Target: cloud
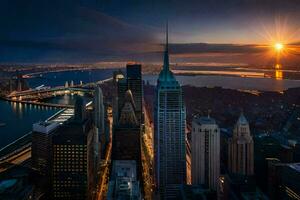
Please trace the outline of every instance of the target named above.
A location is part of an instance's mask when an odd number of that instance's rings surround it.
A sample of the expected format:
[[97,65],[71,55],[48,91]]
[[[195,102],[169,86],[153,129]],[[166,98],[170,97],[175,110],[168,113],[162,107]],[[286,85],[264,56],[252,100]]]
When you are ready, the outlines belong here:
[[0,3],[0,7],[1,15],[6,17],[0,19],[0,51],[1,53],[0,62],[42,61],[43,60],[80,62],[82,60],[89,60],[93,61],[98,60],[105,59],[109,57],[123,56],[134,53],[147,51],[147,48],[151,49],[155,48],[149,43],[155,43],[156,37],[150,29],[144,27],[131,25],[121,20],[105,14],[93,8],[83,6],[75,1],[46,1],[43,3],[36,0],[29,0],[26,4],[22,1],[18,0],[12,0],[11,2],[7,1]]
[[202,54],[212,53],[219,54],[224,54],[228,53],[232,54],[251,53],[260,53],[266,50],[266,48],[258,46],[259,45],[249,44],[242,45],[232,44],[220,44],[200,43],[193,43],[191,44],[172,44],[170,45],[170,49],[171,53],[176,54],[190,54],[192,53],[197,54],[195,53]]
[[[278,9],[285,13],[292,13],[293,17],[300,6],[292,0],[281,1],[277,0],[263,0],[259,1],[239,0],[227,0],[201,1],[197,0],[177,1],[157,0],[148,0],[140,1],[132,0],[126,1],[112,0],[108,1],[82,0],[1,0],[0,5],[0,62],[95,62],[103,60],[114,60],[161,61],[163,46],[161,42],[163,38],[162,30],[163,22],[170,16],[172,36],[179,41],[186,37],[198,36],[195,41],[204,41],[200,43],[170,43],[171,58],[176,62],[184,62],[188,61],[199,62],[210,62],[263,63],[265,59],[257,56],[267,51],[267,47],[256,45],[254,40],[251,44],[234,44],[236,41],[228,40],[233,44],[227,44],[226,39],[242,36],[247,39],[252,35],[240,34],[248,31],[243,29],[250,24],[248,19],[253,17],[255,12],[269,10],[271,14]],[[295,56],[299,55],[298,50],[293,52]],[[206,41],[212,41],[216,43],[204,43]],[[220,44],[224,39],[226,44]],[[298,48],[296,43],[294,49]]]

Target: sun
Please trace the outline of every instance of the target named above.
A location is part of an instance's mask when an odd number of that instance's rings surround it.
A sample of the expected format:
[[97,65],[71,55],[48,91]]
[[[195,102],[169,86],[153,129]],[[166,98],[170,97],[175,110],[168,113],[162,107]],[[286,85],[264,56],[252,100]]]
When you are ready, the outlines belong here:
[[275,50],[277,51],[281,51],[283,49],[284,45],[281,43],[276,43],[274,46]]

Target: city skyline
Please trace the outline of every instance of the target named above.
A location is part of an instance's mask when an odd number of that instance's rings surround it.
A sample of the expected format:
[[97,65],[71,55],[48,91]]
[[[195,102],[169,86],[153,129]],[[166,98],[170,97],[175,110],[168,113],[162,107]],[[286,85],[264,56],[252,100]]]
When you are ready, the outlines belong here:
[[173,200],[177,199],[244,200],[254,199],[265,200],[300,199],[300,27],[300,4],[293,0],[185,0],[48,0],[3,0],[0,5],[0,199],[21,200],[27,199],[38,200],[70,199],[87,200]]

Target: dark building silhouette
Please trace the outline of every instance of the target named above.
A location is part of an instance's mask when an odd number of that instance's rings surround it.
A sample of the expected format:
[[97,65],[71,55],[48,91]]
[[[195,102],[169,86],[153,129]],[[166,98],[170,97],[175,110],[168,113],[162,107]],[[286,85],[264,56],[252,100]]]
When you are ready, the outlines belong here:
[[268,162],[268,192],[270,199],[278,200],[285,199],[300,199],[300,163],[283,163],[279,161],[281,160],[275,159],[269,159]]
[[[39,192],[37,196],[37,193],[32,189],[38,184],[39,180],[40,179],[32,178],[32,174],[35,172],[28,167],[27,167],[19,165],[15,165],[10,167],[6,170],[1,172],[0,175],[0,183],[1,187],[0,192],[0,199],[3,200],[18,200],[32,199],[36,199],[42,196]],[[41,199],[46,199],[42,197]]]
[[141,162],[140,131],[140,126],[135,114],[135,105],[132,94],[130,90],[127,90],[125,97],[125,101],[122,107],[118,123],[115,127],[113,136],[112,159],[115,160],[135,160],[137,164],[137,171],[139,175],[141,171]]
[[219,199],[224,200],[244,200],[253,199],[266,200],[268,199],[266,195],[262,192],[259,189],[256,185],[256,182],[254,177],[253,176],[249,176],[238,174],[227,174],[224,176],[220,177]]
[[124,87],[123,87],[125,91],[122,90],[122,92],[119,90],[122,88],[119,82],[120,80],[122,83],[125,78],[125,76],[121,70],[118,71],[115,71],[113,74],[113,82],[114,90],[112,92],[114,93],[113,102],[113,120],[114,124],[118,124],[117,123],[119,116],[119,99],[119,95],[121,99],[122,99],[122,93],[124,96],[127,88],[126,84]]
[[95,157],[94,153],[95,141],[95,135],[96,133],[95,128],[92,122],[92,117],[91,113],[86,113],[85,109],[83,109],[83,102],[81,98],[77,98],[75,106],[75,112],[74,119],[66,123],[58,128],[57,132],[53,138],[52,146],[53,148],[53,152],[52,156],[53,160],[52,176],[53,178],[52,182],[53,196],[54,199],[89,199],[93,193],[95,182]]
[[85,108],[86,110],[83,98],[78,96],[76,99],[75,103],[74,114],[74,121],[79,123],[83,121],[84,120],[86,116],[84,115],[86,115]]
[[142,74],[142,68],[140,64],[127,64],[126,68],[127,74],[127,81],[128,89],[131,90],[133,97],[135,103],[136,109],[135,108],[136,115],[139,121],[143,120],[142,119],[142,112],[143,98],[142,100],[143,95],[143,91]]
[[214,191],[209,189],[202,185],[182,185],[180,189],[180,194],[179,194],[177,199],[188,200],[200,200],[209,199],[217,199],[217,193]]
[[117,116],[116,121],[117,119],[116,123],[117,123],[120,116],[121,110],[124,104],[125,100],[125,95],[128,87],[127,86],[127,82],[125,77],[121,78],[121,76],[118,80],[117,85]]

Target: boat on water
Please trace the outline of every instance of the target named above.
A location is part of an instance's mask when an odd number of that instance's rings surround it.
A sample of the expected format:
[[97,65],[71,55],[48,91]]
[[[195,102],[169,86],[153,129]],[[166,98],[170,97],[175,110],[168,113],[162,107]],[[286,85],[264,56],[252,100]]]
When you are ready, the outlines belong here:
[[1,123],[0,121],[0,127],[4,127],[6,124],[5,123]]

